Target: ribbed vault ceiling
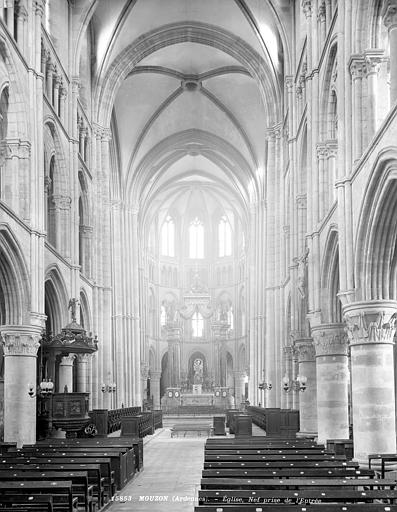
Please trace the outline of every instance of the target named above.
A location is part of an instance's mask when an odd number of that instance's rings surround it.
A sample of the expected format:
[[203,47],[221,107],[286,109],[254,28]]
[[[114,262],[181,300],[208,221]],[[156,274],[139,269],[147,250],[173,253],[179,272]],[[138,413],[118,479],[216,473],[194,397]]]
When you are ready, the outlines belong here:
[[[94,40],[97,109],[111,108],[113,135],[117,140],[119,166],[117,180],[121,198],[142,205],[170,205],[178,196],[178,185],[188,192],[195,188],[212,192],[213,197],[225,199],[219,191],[229,189],[229,200],[238,208],[243,208],[251,191],[259,187],[255,182],[258,171],[265,168],[265,140],[267,127],[277,121],[275,114],[282,116],[281,99],[285,45],[282,41],[289,0],[99,0],[91,20],[91,30]],[[172,40],[163,39],[166,32]]]

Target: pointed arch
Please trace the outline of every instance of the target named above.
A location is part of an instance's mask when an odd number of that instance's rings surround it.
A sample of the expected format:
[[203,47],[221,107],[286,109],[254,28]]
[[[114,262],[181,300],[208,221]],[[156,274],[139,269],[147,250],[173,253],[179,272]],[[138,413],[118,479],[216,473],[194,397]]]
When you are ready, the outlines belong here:
[[47,269],[45,276],[45,310],[47,317],[46,328],[47,332],[55,335],[61,332],[61,330],[68,322],[68,294],[66,285],[58,266],[54,264]]
[[397,299],[397,285],[396,281],[397,275],[397,148],[387,148],[379,154],[372,171],[364,197],[360,214],[357,232],[355,269],[356,289],[357,300]]
[[0,325],[21,325],[30,323],[29,313],[30,305],[30,282],[28,270],[22,251],[17,241],[9,227],[5,224],[0,224]]
[[339,276],[339,257],[338,234],[337,227],[334,225],[330,228],[324,250],[324,256],[322,266],[321,280],[322,298],[322,304],[323,322],[328,323],[340,323],[342,320],[341,303],[338,296],[340,279]]
[[80,291],[80,324],[89,334],[92,330],[92,316],[88,298],[86,291],[83,287]]

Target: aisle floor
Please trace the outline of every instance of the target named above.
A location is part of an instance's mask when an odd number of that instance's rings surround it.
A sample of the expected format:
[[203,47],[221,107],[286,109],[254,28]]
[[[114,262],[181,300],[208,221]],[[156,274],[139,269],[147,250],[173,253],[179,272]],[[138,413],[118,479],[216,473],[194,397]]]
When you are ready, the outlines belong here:
[[171,438],[170,429],[165,427],[144,443],[144,470],[138,474],[124,489],[118,492],[113,502],[106,512],[165,512],[169,511],[182,512],[193,512],[197,497],[203,464],[204,456],[204,445],[206,437]]

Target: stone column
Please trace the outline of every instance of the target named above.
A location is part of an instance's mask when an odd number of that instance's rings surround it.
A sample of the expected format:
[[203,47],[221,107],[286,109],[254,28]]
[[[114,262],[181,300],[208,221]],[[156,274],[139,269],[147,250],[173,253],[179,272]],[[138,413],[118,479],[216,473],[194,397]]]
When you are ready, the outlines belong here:
[[389,34],[390,58],[390,101],[393,106],[397,99],[397,0],[385,0],[382,12],[385,26],[388,28]]
[[77,364],[77,392],[88,392],[88,365],[91,358],[91,354],[87,353],[82,354],[78,354],[76,358]]
[[328,173],[325,164],[325,160],[327,152],[325,143],[318,143],[317,146],[318,168],[319,172],[319,191],[320,195],[319,216],[320,214],[319,220],[321,220],[327,212],[329,208],[329,196]]
[[336,191],[335,184],[337,176],[336,171],[337,155],[338,147],[337,143],[331,142],[327,142],[326,146],[327,152],[327,163],[328,185],[330,193],[330,202],[333,203],[336,199]]
[[169,376],[168,381],[170,387],[174,387],[178,385],[178,380],[179,378],[177,364],[178,366],[178,356],[177,352],[178,348],[176,340],[168,340],[168,366]]
[[59,113],[59,116],[63,123],[66,123],[66,105],[67,89],[61,83],[60,90]]
[[157,410],[161,408],[160,402],[161,398],[160,393],[160,384],[161,372],[159,371],[152,371],[151,369],[150,374],[150,380],[151,394],[153,398],[153,407],[156,411]]
[[52,106],[53,100],[53,84],[54,70],[54,66],[52,62],[50,57],[48,57],[46,73],[46,91],[48,100]]
[[[299,374],[299,356],[298,351],[294,343],[292,351],[292,380],[295,382]],[[292,409],[295,410],[299,410],[300,397],[299,394],[300,394],[299,390],[295,389],[295,387],[293,387],[293,388],[290,392],[292,395]]]
[[61,394],[65,391],[65,385],[69,393],[73,392],[73,362],[75,358],[75,354],[71,354],[62,357],[59,367],[58,389]]
[[326,31],[328,32],[329,29],[331,24],[332,18],[332,9],[331,0],[325,0],[325,6],[326,14],[325,12],[326,24]]
[[367,80],[367,133],[368,143],[372,138],[377,130],[378,94],[378,75],[384,51],[375,49],[365,51],[365,68]]
[[364,58],[360,55],[352,55],[350,62],[350,70],[352,78],[352,94],[353,116],[352,122],[353,128],[352,132],[353,134],[353,161],[359,159],[362,153],[362,80],[364,68]]
[[25,25],[29,16],[25,7],[20,5],[17,10],[17,27],[16,38],[21,51],[23,55],[25,55],[26,49],[25,42],[26,38],[25,31]]
[[78,248],[81,252],[81,272],[85,274],[88,277],[92,277],[92,267],[91,269],[92,257],[91,250],[93,235],[93,226],[80,225],[79,229],[81,237],[80,239],[82,247]]
[[8,0],[6,4],[7,6],[7,27],[12,36],[14,37],[14,11],[15,13],[14,6],[14,0]]
[[318,8],[318,20],[320,28],[320,50],[325,41],[327,29],[326,28],[326,8],[325,3],[321,3]]
[[140,365],[141,383],[142,401],[147,399],[147,382],[149,375],[149,367],[148,363],[144,362],[141,361]]
[[361,464],[368,464],[368,453],[396,453],[395,403],[393,350],[397,301],[378,300],[364,302],[356,302],[345,305],[343,311],[347,324],[347,330],[351,351],[351,365],[353,421],[354,455],[356,460]]
[[29,386],[33,386],[36,391],[37,378],[36,365],[37,352],[40,345],[39,341],[41,337],[41,328],[37,326],[1,326],[1,332],[4,354],[4,442],[17,442],[18,448],[25,444],[34,444],[36,440],[36,399],[29,396]]
[[348,339],[345,333],[343,324],[323,324],[312,328],[311,332],[313,337],[316,354],[317,386],[318,443],[325,443],[327,439],[349,439],[348,396],[349,379],[348,358]]
[[54,77],[54,83],[53,102],[53,106],[56,114],[59,116],[59,93],[61,81],[61,77],[57,74],[57,70],[55,68]]
[[300,393],[299,400],[300,422],[300,431],[297,437],[303,437],[308,436],[312,437],[317,435],[317,397],[315,353],[313,342],[311,338],[303,338],[295,341],[295,347],[298,353],[299,371],[299,375],[307,378],[306,390]]
[[[293,350],[292,346],[288,345],[283,347],[284,361],[284,372],[282,376],[286,375],[290,381],[294,379],[293,374]],[[282,402],[281,407],[286,409],[293,408],[293,401],[291,395],[292,391],[286,392],[283,389],[282,394]]]
[[234,388],[235,404],[237,408],[244,399],[245,393],[245,372],[243,371],[234,371]]

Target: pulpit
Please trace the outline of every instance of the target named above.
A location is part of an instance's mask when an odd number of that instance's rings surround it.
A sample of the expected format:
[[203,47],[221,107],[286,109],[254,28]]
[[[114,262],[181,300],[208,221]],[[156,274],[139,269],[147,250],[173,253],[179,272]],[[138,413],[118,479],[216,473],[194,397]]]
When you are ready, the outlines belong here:
[[52,396],[52,422],[53,426],[66,432],[66,437],[69,438],[76,437],[78,431],[82,430],[91,420],[88,414],[89,408],[89,393],[57,393]]

